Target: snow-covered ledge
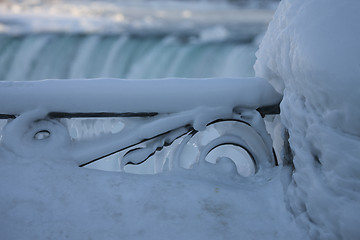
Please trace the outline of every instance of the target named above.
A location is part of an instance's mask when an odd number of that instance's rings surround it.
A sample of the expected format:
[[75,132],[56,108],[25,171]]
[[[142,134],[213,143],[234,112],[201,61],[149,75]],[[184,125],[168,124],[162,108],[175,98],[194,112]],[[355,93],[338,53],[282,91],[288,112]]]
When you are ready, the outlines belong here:
[[[30,156],[51,159],[57,158],[71,159],[80,166],[84,166],[116,153],[123,151],[121,159],[121,169],[128,163],[137,164],[143,162],[158,150],[172,143],[177,139],[186,135],[184,145],[195,145],[186,142],[198,132],[215,128],[236,127],[231,133],[221,130],[218,136],[206,140],[208,144],[195,143],[199,150],[199,158],[180,164],[189,167],[212,153],[216,162],[215,153],[224,154],[218,148],[224,149],[234,145],[246,150],[255,163],[255,171],[277,163],[276,157],[273,153],[271,139],[260,116],[269,113],[273,106],[276,110],[281,97],[264,78],[250,78],[228,79],[163,79],[141,80],[102,79],[25,81],[21,82],[0,82],[0,101],[9,103],[0,106],[0,115],[4,118],[16,118],[4,127],[2,137],[2,144],[19,156]],[[141,118],[135,126],[125,127],[118,133],[104,135],[94,139],[83,141],[74,141],[68,133],[67,128],[58,118],[78,118],[80,117],[114,117]],[[171,170],[177,166],[182,152],[187,151],[176,149],[177,154],[172,157]],[[179,149],[185,147],[180,144]]]
[[232,112],[234,108],[249,109],[256,109],[262,107],[276,105],[282,98],[264,78],[230,78],[188,79],[174,78],[172,79],[151,79],[141,80],[107,79],[53,80],[34,81],[0,82],[0,101],[4,103],[0,105],[0,114],[17,115],[36,109],[43,109],[49,112],[78,113],[175,113],[201,107],[215,108],[220,107]]
[[360,29],[358,25],[360,21],[360,2],[355,0],[283,0],[280,5],[258,51],[255,67],[257,76],[265,77],[284,97],[281,105],[281,121],[289,133],[289,141],[293,156],[294,171],[291,177],[291,183],[286,192],[289,206],[299,224],[303,226],[313,239],[358,239],[360,235],[360,124],[360,109],[358,105],[360,101]]

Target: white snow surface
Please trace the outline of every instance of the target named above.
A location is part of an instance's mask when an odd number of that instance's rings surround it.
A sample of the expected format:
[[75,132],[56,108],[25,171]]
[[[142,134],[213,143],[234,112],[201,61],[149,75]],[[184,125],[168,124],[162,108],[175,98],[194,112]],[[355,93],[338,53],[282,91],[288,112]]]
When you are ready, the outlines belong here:
[[286,193],[290,208],[299,224],[303,226],[313,239],[358,239],[360,235],[360,164],[360,109],[358,105],[360,101],[360,29],[358,25],[360,21],[360,2],[356,0],[283,0],[278,8],[258,51],[255,67],[256,75],[266,78],[284,96],[281,106],[281,121],[290,134],[289,142],[292,150],[295,169],[292,176],[292,181]]
[[1,239],[174,239],[288,239],[289,234],[294,239],[306,239],[305,235],[299,230],[285,206],[282,182],[290,169],[275,168],[251,178],[242,178],[235,174],[234,165],[226,163],[211,164],[189,170],[182,170],[154,175],[137,175],[78,168],[64,158],[62,162],[54,162],[37,158],[19,158],[2,149],[0,153],[1,164],[0,185],[0,233]]

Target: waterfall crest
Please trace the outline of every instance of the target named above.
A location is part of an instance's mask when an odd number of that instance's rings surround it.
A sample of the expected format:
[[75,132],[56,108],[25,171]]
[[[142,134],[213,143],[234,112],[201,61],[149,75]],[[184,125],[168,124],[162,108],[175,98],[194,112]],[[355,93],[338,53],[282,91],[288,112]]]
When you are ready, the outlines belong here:
[[28,80],[43,79],[90,78],[107,77],[137,79],[173,77],[240,77],[253,76],[253,66],[255,59],[256,44],[233,41],[203,41],[198,39],[170,36],[160,36],[144,37],[124,35],[76,34],[41,34],[7,35],[0,35],[0,65],[0,80]]

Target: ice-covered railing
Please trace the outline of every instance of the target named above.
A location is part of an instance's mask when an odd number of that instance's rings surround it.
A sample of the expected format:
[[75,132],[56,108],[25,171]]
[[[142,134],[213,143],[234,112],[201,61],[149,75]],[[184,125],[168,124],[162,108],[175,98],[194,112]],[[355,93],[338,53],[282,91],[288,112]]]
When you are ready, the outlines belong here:
[[[23,157],[58,159],[84,166],[114,154],[122,153],[118,156],[120,169],[129,164],[139,164],[144,162],[155,153],[162,150],[176,141],[176,145],[167,156],[163,157],[159,171],[180,167],[191,168],[194,164],[213,163],[222,160],[232,160],[240,174],[248,175],[278,163],[272,149],[272,141],[266,130],[262,116],[277,113],[281,97],[263,78],[242,78],[238,79],[173,79],[139,80],[105,79],[24,81],[16,82],[0,82],[0,118],[9,119],[2,131],[2,143],[6,148]],[[107,117],[127,119],[117,132],[102,135],[95,138],[79,140],[71,137],[65,119],[74,118],[105,118]],[[240,162],[246,155],[249,162]]]

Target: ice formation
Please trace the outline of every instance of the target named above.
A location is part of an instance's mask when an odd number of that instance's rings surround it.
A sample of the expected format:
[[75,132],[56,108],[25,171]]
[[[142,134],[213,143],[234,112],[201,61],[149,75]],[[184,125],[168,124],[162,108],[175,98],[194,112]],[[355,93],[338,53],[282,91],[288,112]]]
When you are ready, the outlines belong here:
[[[90,238],[125,239],[183,239],[187,238],[206,239],[230,239],[239,238],[285,239],[292,233],[295,239],[305,239],[305,235],[295,224],[283,201],[283,172],[288,172],[290,168],[275,168],[268,160],[272,153],[265,140],[259,145],[260,135],[253,135],[254,129],[261,127],[266,134],[260,113],[248,109],[274,103],[280,100],[279,96],[264,79],[258,78],[242,79],[211,79],[191,80],[181,79],[124,81],[115,79],[24,82],[2,82],[2,100],[8,100],[7,106],[2,105],[0,110],[20,115],[3,127],[0,154],[1,164],[0,185],[0,231],[5,239]],[[194,132],[193,138],[179,145],[182,160],[188,161],[187,156],[203,158],[204,152],[209,151],[209,162],[202,161],[188,169],[177,168],[172,171],[150,176],[113,172],[96,171],[77,167],[75,163],[84,155],[88,159],[103,146],[120,148],[124,141],[131,145],[133,141],[153,136],[174,129],[182,130],[181,126],[192,124],[195,130],[202,130],[209,121],[223,117],[230,118],[235,107],[242,107],[241,116],[248,119],[252,127],[239,121],[235,130],[235,122],[217,132],[210,128],[204,139],[204,132]],[[73,155],[69,154],[77,145],[68,138],[61,123],[46,119],[45,123],[40,119],[45,117],[48,111],[63,110],[77,111],[83,108],[97,111],[108,104],[116,110],[127,109],[112,105],[116,99],[103,105],[106,98],[100,96],[93,100],[90,95],[100,91],[110,98],[118,94],[122,83],[124,100],[129,100],[128,105],[139,111],[153,109],[163,114],[147,120],[129,132],[120,132],[92,144],[86,141]],[[228,143],[249,144],[252,155],[264,162],[256,165],[257,169],[251,169],[252,160],[244,162],[249,171],[239,175],[238,164],[228,160],[235,155],[237,157],[243,153],[231,151],[225,152]],[[137,102],[139,93],[155,100],[142,104]],[[248,135],[250,140],[244,143],[237,135]],[[26,111],[42,104],[42,109]],[[180,111],[170,114],[165,112],[170,109]],[[73,87],[66,96],[67,85]],[[81,96],[92,105],[82,103]],[[146,89],[139,88],[139,83],[146,85]],[[228,135],[221,139],[221,130]],[[198,145],[194,138],[198,138],[203,145]],[[174,87],[182,94],[177,97]],[[49,129],[50,137],[42,128]],[[251,123],[249,117],[256,113]],[[225,143],[218,148],[219,141]],[[207,93],[196,92],[200,89]],[[103,86],[104,81],[109,87]],[[237,96],[241,91],[243,96]]]
[[294,171],[292,175],[292,181],[286,192],[288,203],[299,224],[303,226],[313,239],[357,239],[360,235],[360,190],[360,167],[359,163],[360,149],[360,109],[357,105],[360,101],[360,46],[360,29],[357,25],[360,21],[360,2],[355,0],[338,1],[318,0],[283,0],[280,5],[270,25],[257,54],[258,59],[255,65],[256,74],[269,80],[277,90],[284,95],[281,105],[281,120],[289,134],[289,141],[293,156]]
[[[96,171],[78,167],[57,148],[47,148],[42,144],[32,145],[35,140],[31,138],[31,143],[18,140],[17,134],[28,130],[19,123],[36,119],[47,111],[35,110],[24,115],[6,126],[1,136],[0,155],[0,238],[5,239],[120,239],[239,239],[305,239],[357,239],[360,234],[359,230],[360,194],[360,169],[357,163],[360,153],[359,127],[360,111],[356,105],[360,100],[358,79],[360,75],[359,52],[360,33],[358,28],[360,3],[355,0],[283,0],[261,44],[255,68],[257,75],[266,78],[284,98],[281,105],[281,121],[288,132],[294,168],[283,166],[268,169],[246,179],[236,174],[236,167],[224,158],[216,164],[207,163],[189,170],[178,169],[173,172],[149,176]],[[1,109],[13,110],[10,105],[17,105],[15,113],[21,113],[34,106],[35,96],[25,106],[16,101],[23,98],[19,96],[11,102],[1,102]],[[193,105],[192,99],[187,99],[187,105],[175,104],[177,111],[189,110]],[[218,98],[223,105],[231,106],[226,94],[224,90]],[[61,139],[56,143],[66,150],[70,139]],[[192,109],[181,117],[193,119],[197,110]],[[219,86],[211,89],[199,82],[198,87],[213,91],[224,89]],[[96,146],[89,145],[83,149],[84,154],[90,154]],[[68,101],[60,104],[76,110],[77,106]],[[40,140],[47,137],[45,131],[37,136]],[[59,103],[54,100],[43,104],[48,106]],[[4,83],[2,87],[4,98],[7,92]],[[133,103],[141,110],[141,103]],[[156,122],[154,126],[162,126],[161,122]],[[245,91],[244,96],[253,96]],[[169,110],[165,104],[161,109]],[[153,107],[150,101],[146,106]]]

